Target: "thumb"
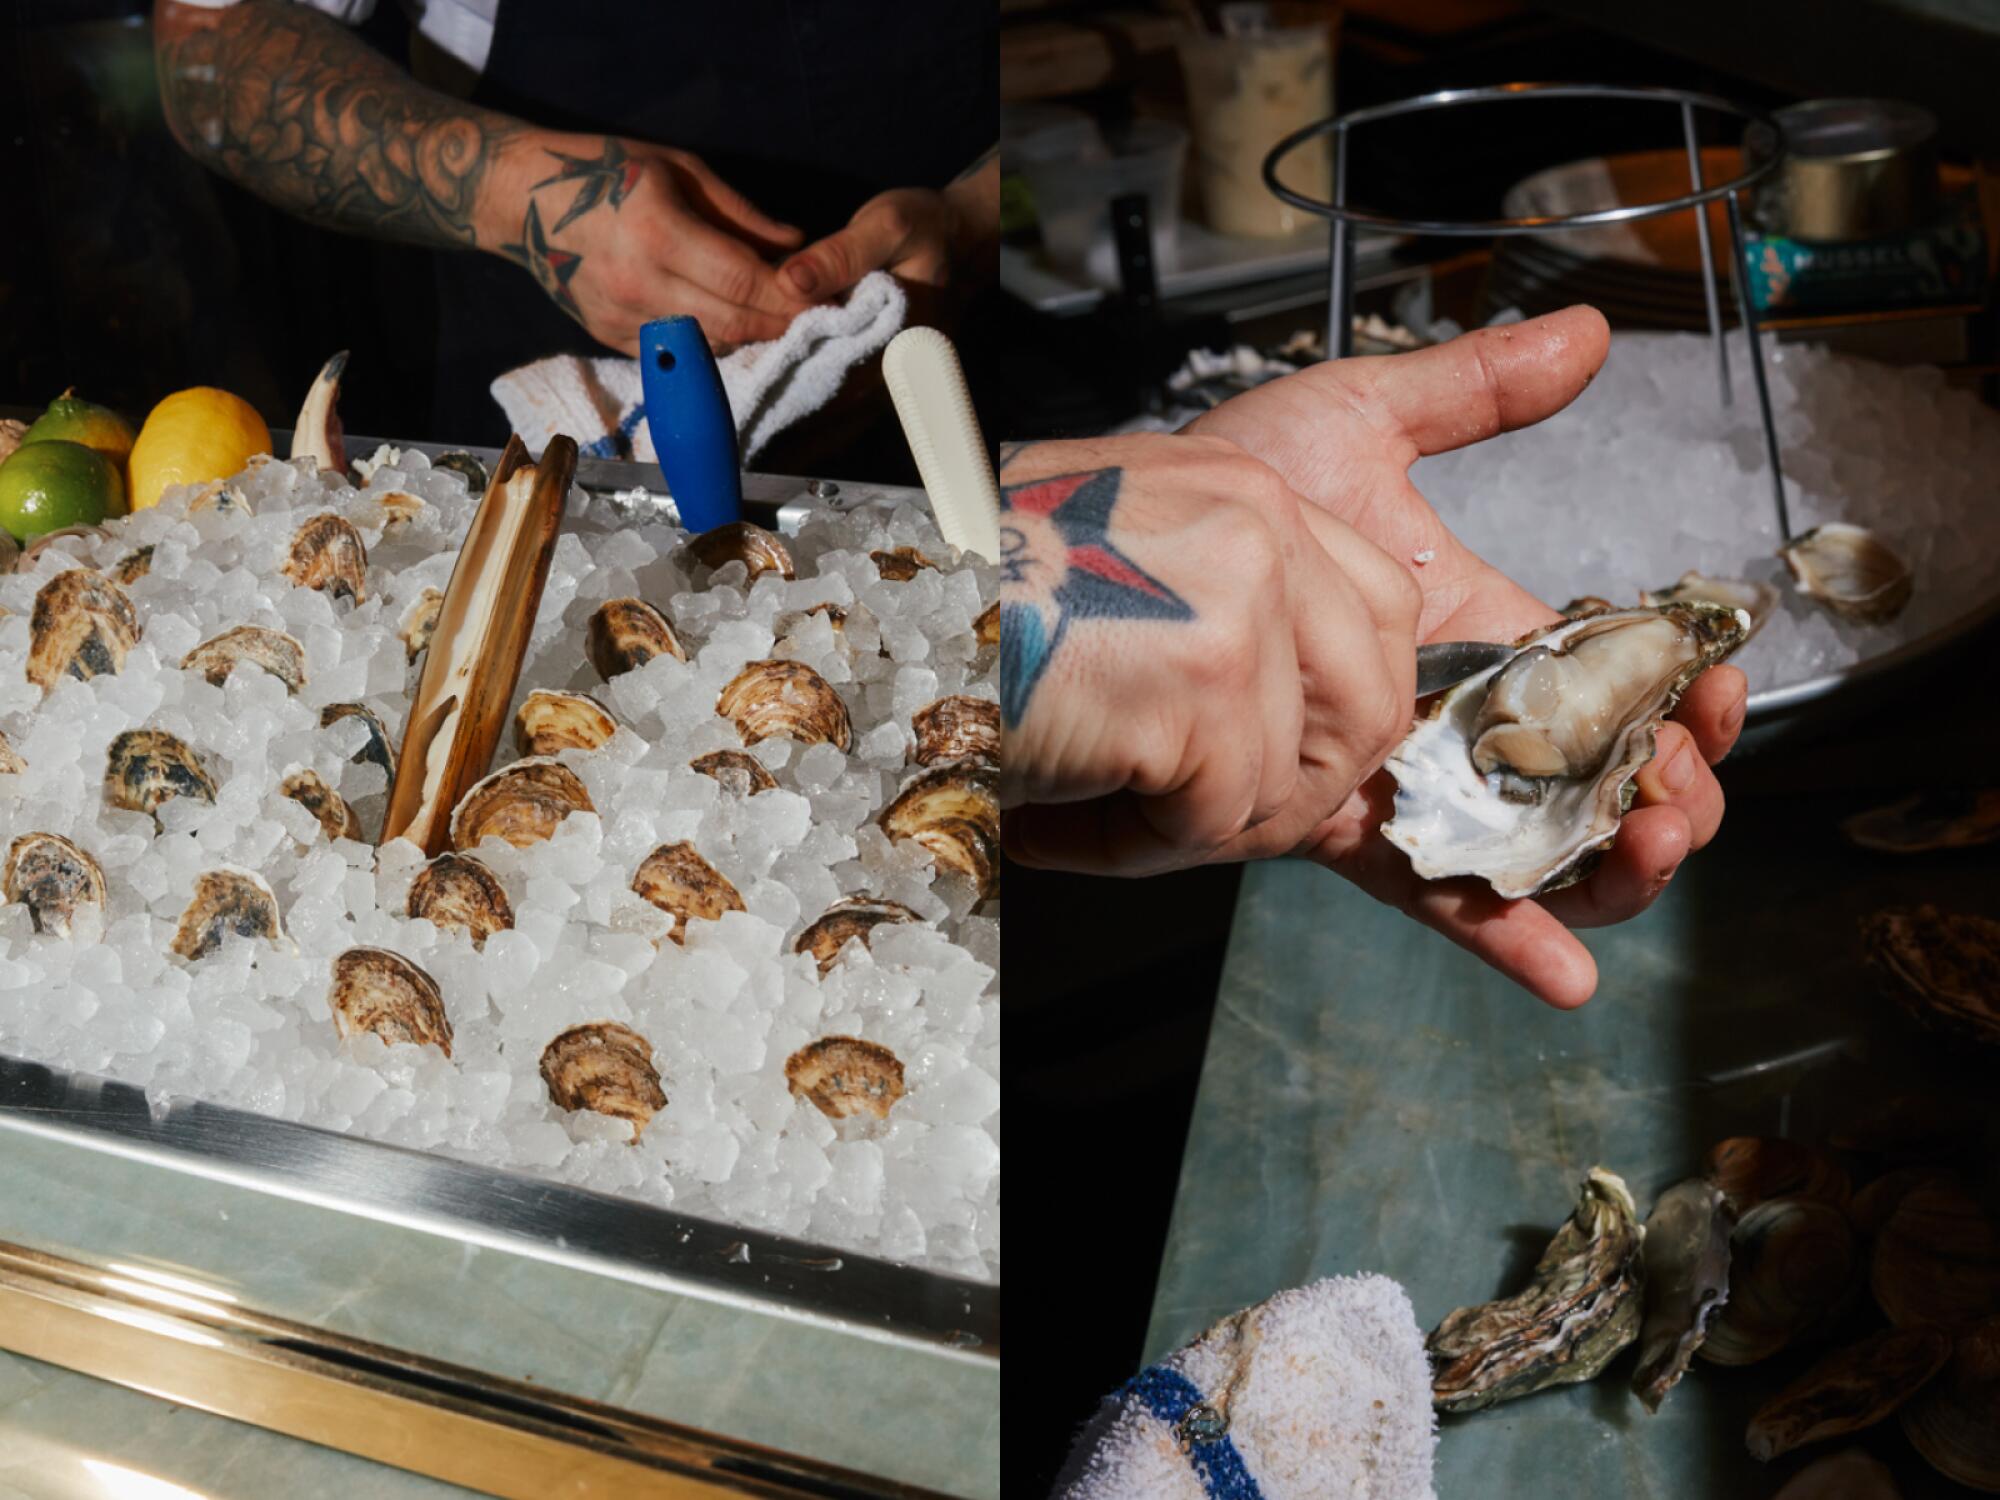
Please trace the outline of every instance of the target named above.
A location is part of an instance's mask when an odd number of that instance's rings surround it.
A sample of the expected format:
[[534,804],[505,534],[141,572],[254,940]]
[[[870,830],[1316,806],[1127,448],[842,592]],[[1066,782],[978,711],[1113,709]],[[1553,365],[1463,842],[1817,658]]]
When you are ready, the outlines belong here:
[[803,249],[783,264],[779,273],[800,295],[826,300],[846,292],[868,272],[891,262],[901,244],[901,227],[892,217],[863,213],[843,229]]

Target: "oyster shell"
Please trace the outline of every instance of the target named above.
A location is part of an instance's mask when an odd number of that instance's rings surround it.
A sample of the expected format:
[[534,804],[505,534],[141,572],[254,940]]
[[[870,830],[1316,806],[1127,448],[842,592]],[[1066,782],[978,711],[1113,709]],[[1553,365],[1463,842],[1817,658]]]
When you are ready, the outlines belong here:
[[382,519],[384,530],[394,530],[415,520],[426,509],[426,503],[419,495],[403,490],[390,490],[380,492],[373,497]]
[[201,873],[196,879],[193,897],[184,911],[170,945],[171,952],[191,961],[201,960],[220,948],[227,934],[263,939],[279,946],[291,946],[283,931],[275,894],[261,876],[249,870],[226,866]]
[[1620,611],[1560,622],[1522,639],[1510,660],[1435,696],[1431,709],[1390,756],[1386,766],[1398,783],[1394,817],[1382,829],[1389,841],[1409,854],[1415,872],[1426,880],[1476,874],[1505,898],[1527,898],[1582,879],[1598,852],[1612,841],[1634,795],[1633,777],[1653,756],[1657,727],[1695,678],[1739,647],[1749,624],[1742,613],[1698,603]]
[[1708,1326],[1727,1301],[1731,1236],[1737,1217],[1725,1193],[1708,1180],[1688,1179],[1662,1192],[1646,1222],[1643,1246],[1644,1295],[1639,1359],[1631,1378],[1632,1387],[1649,1411],[1657,1412],[1668,1391],[1680,1380],[1705,1338]]
[[1811,529],[1782,547],[1778,554],[1789,569],[1799,592],[1850,620],[1872,624],[1886,623],[1899,615],[1913,594],[1913,579],[1906,562],[1870,531],[1853,524],[1834,522]]
[[1739,1214],[1769,1199],[1781,1197],[1808,1198],[1844,1210],[1851,1196],[1851,1182],[1845,1169],[1830,1153],[1799,1142],[1780,1138],[1739,1137],[1726,1139],[1712,1147],[1704,1165],[1704,1175],[1727,1195]]
[[154,544],[147,544],[127,552],[113,567],[110,575],[115,582],[124,586],[130,586],[149,574],[155,549]]
[[437,455],[431,461],[432,470],[445,470],[459,474],[465,480],[470,493],[483,494],[489,483],[488,471],[483,463],[475,456],[462,450],[451,450]]
[[364,834],[360,821],[350,805],[313,770],[301,769],[286,776],[279,786],[280,794],[304,806],[316,818],[329,841],[340,837],[363,842]]
[[412,663],[428,646],[436,628],[444,600],[443,592],[433,587],[426,587],[406,614],[398,632],[406,647],[406,661]]
[[877,550],[870,553],[871,560],[875,561],[880,578],[890,581],[908,581],[925,569],[937,569],[938,564],[914,547],[903,546],[888,550]]
[[394,756],[381,718],[363,703],[333,703],[321,709],[320,724],[324,728],[343,718],[357,717],[369,728],[369,739],[351,758],[351,763],[358,764],[366,763],[379,765],[387,774],[394,775]]
[[289,693],[296,693],[307,681],[304,651],[299,641],[288,634],[258,626],[239,626],[205,641],[188,652],[180,664],[182,669],[200,672],[213,686],[221,687],[238,664],[246,662],[261,668],[284,683]]
[[1000,717],[998,703],[964,694],[940,699],[917,711],[911,720],[915,736],[915,760],[926,767],[971,757],[998,766],[1000,755]]
[[844,752],[850,750],[852,734],[849,711],[837,691],[817,671],[801,662],[775,659],[750,662],[722,689],[716,711],[735,722],[745,745],[753,745],[768,737],[785,736],[801,744],[827,743]]
[[514,920],[511,904],[500,881],[483,862],[467,854],[445,853],[428,862],[413,879],[406,903],[406,916],[427,919],[440,929],[467,932],[475,948],[483,948],[485,940],[495,932],[513,928]]
[[858,938],[865,947],[871,943],[873,930],[884,923],[920,922],[921,918],[914,910],[900,903],[859,894],[838,900],[802,932],[794,944],[794,953],[810,953],[823,976],[837,963],[846,942]]
[[30,618],[30,647],[25,668],[28,680],[49,691],[64,675],[84,680],[103,674],[116,674],[142,633],[131,601],[117,584],[90,570],[78,567],[59,574],[38,590]]
[[205,485],[189,500],[187,512],[190,516],[206,513],[249,515],[254,513],[254,509],[247,497],[239,488],[219,479]]
[[0,419],[0,462],[4,462],[18,448],[30,425],[17,419]]
[[634,669],[662,654],[684,661],[688,658],[685,650],[663,613],[636,597],[608,600],[589,617],[586,651],[589,661],[605,681]]
[[647,1038],[631,1028],[610,1020],[571,1027],[552,1039],[543,1050],[539,1069],[554,1103],[565,1110],[587,1110],[632,1122],[634,1143],[656,1112],[668,1104]]
[[85,903],[104,908],[107,890],[102,870],[91,855],[64,836],[46,833],[30,833],[17,836],[9,847],[1,877],[6,901],[26,904],[36,932],[69,937],[76,910]]
[[687,553],[694,562],[713,569],[732,561],[742,561],[747,567],[747,582],[753,583],[764,572],[774,572],[788,581],[796,577],[793,559],[781,538],[772,532],[747,522],[736,522],[713,528],[692,538],[687,545]]
[[0,774],[19,774],[27,769],[27,763],[12,746],[4,733],[0,731]]
[[438,985],[424,970],[397,952],[375,947],[355,947],[342,952],[333,960],[329,1004],[336,1029],[343,1038],[366,1032],[379,1036],[386,1044],[407,1043],[437,1046],[449,1058],[453,1034]]
[[905,1092],[903,1065],[893,1052],[877,1043],[848,1036],[827,1036],[806,1045],[788,1057],[784,1070],[792,1095],[805,1099],[830,1118],[841,1119],[865,1114],[882,1120]]
[[1565,620],[1574,620],[1609,612],[1617,608],[1610,601],[1600,596],[1584,595],[1572,599],[1562,606],[1559,612]]
[[1863,955],[1875,973],[1882,993],[1918,1022],[1945,1033],[1992,1044],[2000,1044],[2000,922],[1977,915],[1945,913],[1928,904],[1912,909],[1886,909],[1862,920]]
[[1941,1180],[1911,1186],[1889,1212],[1877,1236],[1869,1273],[1871,1293],[1891,1324],[1900,1327],[1935,1324],[1953,1328],[2000,1312],[2000,1230],[1968,1190],[1955,1181]]
[[366,600],[365,573],[367,562],[365,545],[354,525],[333,512],[321,512],[302,524],[293,537],[282,573],[296,586],[314,588],[355,605]]
[[1908,854],[1977,846],[2000,840],[2000,788],[1973,790],[1950,790],[1922,793],[1846,818],[1839,826],[1846,839],[1859,847],[1887,853]]
[[962,762],[926,770],[904,786],[880,817],[880,826],[893,842],[909,838],[931,852],[940,867],[971,877],[984,899],[997,894],[1000,868],[1000,825],[996,769],[974,762]]
[[1759,581],[1711,577],[1692,570],[1683,574],[1674,584],[1641,592],[1641,603],[1652,608],[1693,601],[1745,612],[1750,620],[1744,639],[1752,638],[1778,605],[1779,591],[1773,585]]
[[477,782],[467,792],[451,816],[452,847],[462,851],[473,850],[484,837],[498,837],[519,848],[550,838],[558,824],[572,812],[595,812],[581,779],[559,762],[538,756],[517,761]]
[[1745,1439],[1752,1457],[1766,1462],[1804,1445],[1869,1427],[1887,1417],[1934,1377],[1951,1356],[1952,1340],[1943,1330],[1928,1328],[1883,1330],[1828,1355],[1763,1404],[1751,1418]]
[[728,792],[741,795],[755,795],[760,792],[777,789],[778,783],[763,764],[745,751],[725,749],[707,753],[690,760],[690,767],[716,780]]
[[1958,1333],[1950,1360],[1937,1378],[1900,1410],[1900,1423],[1906,1436],[1933,1468],[1950,1479],[1983,1493],[2000,1493],[2000,1317],[1990,1317]]
[[744,903],[736,887],[687,842],[659,845],[637,868],[630,888],[656,907],[676,917],[669,935],[676,944],[684,944],[689,919],[717,920],[727,911],[745,911]]
[[613,716],[595,699],[583,694],[537,689],[527,694],[515,716],[515,741],[522,756],[552,756],[562,749],[594,750],[609,742],[618,728]]
[[1001,641],[1000,606],[997,600],[978,616],[974,623],[975,641],[980,648],[997,648]]
[[109,539],[110,533],[105,527],[94,525],[76,525],[45,532],[19,551],[12,561],[11,570],[16,573],[32,572],[44,551],[55,550],[60,554],[74,559],[88,567],[87,549],[58,548],[56,544],[71,539],[79,539],[91,542]]
[[1821,1326],[1845,1300],[1854,1283],[1858,1267],[1854,1237],[1843,1214],[1825,1203],[1799,1198],[1775,1198],[1745,1211],[1732,1237],[1729,1298],[1698,1352],[1703,1359],[1722,1365],[1746,1365],[1769,1357],[1798,1337]]
[[216,795],[213,781],[192,750],[180,738],[159,729],[139,729],[120,733],[110,744],[104,781],[105,799],[110,806],[156,815],[158,806],[172,796],[191,796],[213,803]]
[[1427,1338],[1426,1347],[1433,1357],[1433,1403],[1439,1410],[1457,1412],[1476,1410],[1555,1385],[1592,1379],[1638,1334],[1641,1317],[1642,1244],[1646,1234],[1623,1179],[1601,1167],[1593,1167],[1583,1180],[1578,1207],[1538,1259],[1530,1285],[1511,1297],[1452,1311]]

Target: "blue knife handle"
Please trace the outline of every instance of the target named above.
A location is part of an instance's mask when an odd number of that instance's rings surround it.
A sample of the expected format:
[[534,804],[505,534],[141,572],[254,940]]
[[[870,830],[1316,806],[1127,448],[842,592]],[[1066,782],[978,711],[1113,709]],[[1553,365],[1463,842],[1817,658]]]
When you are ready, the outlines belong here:
[[695,317],[677,316],[646,322],[640,334],[640,361],[646,416],[655,452],[683,525],[698,533],[741,519],[742,499],[739,451],[735,423],[714,357]]

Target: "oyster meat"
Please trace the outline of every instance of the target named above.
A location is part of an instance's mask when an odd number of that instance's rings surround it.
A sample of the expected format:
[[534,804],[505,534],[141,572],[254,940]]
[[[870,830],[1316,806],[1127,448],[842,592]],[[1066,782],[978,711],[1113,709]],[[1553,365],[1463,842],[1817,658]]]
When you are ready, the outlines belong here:
[[634,1143],[654,1115],[668,1103],[648,1040],[630,1027],[607,1020],[569,1028],[549,1042],[542,1053],[539,1069],[553,1101],[564,1110],[588,1110],[631,1122]]
[[717,920],[727,911],[745,911],[744,903],[736,887],[686,841],[659,846],[639,865],[632,882],[632,890],[656,907],[673,915],[676,921],[668,934],[675,943],[684,945],[689,919]]
[[519,848],[550,838],[559,823],[571,813],[596,811],[581,780],[559,761],[537,757],[520,760],[480,780],[469,789],[451,816],[452,847],[461,851],[474,849],[485,837],[497,837]]
[[260,875],[249,870],[225,866],[198,875],[193,896],[183,914],[170,944],[171,952],[191,961],[200,960],[217,951],[228,934],[265,940],[276,945],[290,946],[282,929],[276,896]]
[[724,688],[717,702],[717,712],[733,720],[745,745],[754,745],[767,738],[783,735],[801,744],[829,743],[844,753],[851,748],[852,730],[848,708],[834,687],[811,667],[798,661],[774,659],[750,662]]
[[36,932],[69,937],[77,908],[87,904],[103,909],[107,897],[103,872],[93,857],[64,836],[46,833],[27,833],[12,840],[4,864],[4,894],[8,903],[21,902],[27,906]]
[[1583,1181],[1578,1207],[1538,1260],[1531,1283],[1515,1296],[1451,1312],[1425,1340],[1433,1359],[1433,1402],[1440,1411],[1474,1411],[1558,1384],[1592,1379],[1638,1334],[1641,1318],[1642,1248],[1645,1232],[1626,1184],[1613,1172],[1594,1166]]
[[1864,919],[1862,926],[1864,957],[1876,975],[1883,994],[1921,1024],[1946,1033],[1978,1041],[2000,1044],[2000,922],[1979,915],[1945,913],[1928,904],[1912,909],[1886,909]]
[[1745,1438],[1751,1455],[1766,1462],[1807,1444],[1863,1429],[1882,1420],[1915,1394],[1944,1366],[1952,1351],[1952,1338],[1939,1328],[1885,1329],[1828,1355],[1763,1404],[1752,1417]]
[[961,762],[928,769],[908,783],[882,813],[879,824],[892,841],[911,840],[931,852],[939,866],[971,878],[984,900],[997,894],[1000,869],[1000,825],[996,769],[977,762]]
[[1855,1284],[1858,1266],[1854,1236],[1842,1212],[1824,1203],[1804,1198],[1774,1198],[1744,1212],[1731,1239],[1729,1298],[1698,1352],[1703,1359],[1722,1365],[1745,1365],[1765,1359],[1807,1333],[1818,1330],[1841,1307]]
[[391,1044],[437,1045],[446,1057],[451,1056],[452,1030],[437,983],[421,968],[393,950],[358,946],[342,952],[333,960],[329,1004],[336,1028],[342,1038],[368,1032]]
[[46,691],[67,675],[82,680],[120,671],[127,655],[142,635],[132,603],[116,583],[88,569],[76,568],[60,573],[38,590],[30,618],[30,648],[26,664],[26,677]]
[[793,952],[813,955],[821,975],[828,973],[838,961],[843,948],[850,939],[859,939],[864,946],[869,945],[875,928],[885,923],[921,922],[919,915],[904,904],[859,894],[838,900],[803,931],[795,943]]
[[707,753],[690,760],[691,768],[716,780],[727,791],[740,795],[751,795],[778,788],[778,783],[765,766],[746,751],[725,749]]
[[746,564],[749,582],[753,583],[762,573],[771,572],[789,581],[796,576],[792,558],[782,539],[772,532],[747,522],[735,522],[711,529],[691,539],[687,546],[688,556],[698,564],[715,569],[735,560]]
[[1707,1180],[1688,1179],[1662,1192],[1646,1222],[1643,1249],[1644,1295],[1639,1359],[1630,1381],[1647,1410],[1656,1412],[1669,1391],[1680,1380],[1705,1338],[1708,1326],[1727,1301],[1731,1236],[1737,1218],[1724,1192]]
[[104,782],[105,800],[113,807],[155,815],[161,803],[173,796],[191,796],[213,803],[216,796],[214,783],[191,749],[175,736],[162,730],[140,729],[122,732],[110,743]]
[[608,600],[591,615],[588,626],[586,648],[589,661],[605,681],[636,668],[662,654],[686,661],[688,654],[663,614],[652,606],[634,597]]
[[365,575],[367,560],[365,546],[356,528],[344,518],[331,512],[321,512],[302,524],[293,537],[282,573],[296,586],[312,588],[357,605],[366,600]]
[[440,929],[467,932],[475,948],[482,948],[486,939],[494,933],[514,927],[512,906],[500,881],[483,862],[467,854],[445,853],[426,864],[413,879],[406,903],[406,914],[411,918],[426,918]]
[[608,710],[589,695],[536,688],[528,694],[517,711],[515,721],[516,746],[524,757],[549,757],[564,749],[594,750],[611,741],[618,725]]
[[221,688],[238,665],[246,663],[263,669],[284,683],[289,693],[296,693],[307,681],[305,658],[301,643],[288,634],[259,626],[239,626],[205,641],[188,652],[180,664],[183,669],[199,672],[213,685]]
[[298,803],[314,815],[329,841],[340,838],[362,841],[365,836],[359,818],[348,803],[314,771],[302,768],[286,776],[279,786],[280,794]]
[[917,711],[911,720],[915,736],[915,758],[920,765],[929,766],[970,758],[998,766],[1000,755],[1000,716],[997,702],[965,695],[955,695],[938,700]]
[[905,1091],[903,1065],[893,1052],[880,1044],[849,1036],[828,1036],[802,1047],[788,1058],[784,1068],[791,1094],[807,1100],[829,1118],[842,1119],[864,1114],[882,1120]]
[[1748,630],[1748,615],[1704,603],[1600,613],[1558,623],[1523,639],[1511,659],[1442,693],[1386,762],[1398,785],[1394,816],[1382,829],[1424,879],[1479,875],[1506,899],[1536,895],[1580,880],[1599,851],[1611,842],[1634,795],[1633,778],[1653,756],[1657,728],[1693,681],[1740,646]]
[[1879,624],[1893,620],[1909,602],[1913,591],[1913,576],[1904,560],[1871,532],[1859,526],[1837,522],[1813,528],[1785,545],[1779,552],[1801,594],[1858,623]]

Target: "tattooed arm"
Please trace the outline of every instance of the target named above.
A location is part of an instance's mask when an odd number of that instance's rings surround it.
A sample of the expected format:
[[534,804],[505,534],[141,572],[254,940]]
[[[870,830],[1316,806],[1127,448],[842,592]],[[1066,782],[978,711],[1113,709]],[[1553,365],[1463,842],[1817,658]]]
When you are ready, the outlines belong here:
[[279,207],[327,227],[444,248],[461,247],[502,255],[525,268],[552,299],[606,345],[636,354],[638,328],[647,319],[677,312],[696,315],[717,347],[776,337],[805,301],[781,283],[762,253],[793,249],[802,236],[758,211],[690,153],[621,138],[549,131],[426,89],[330,19],[292,0],[246,0],[217,10],[160,0],[154,19],[158,73],[167,120],[178,140],[196,159]]

